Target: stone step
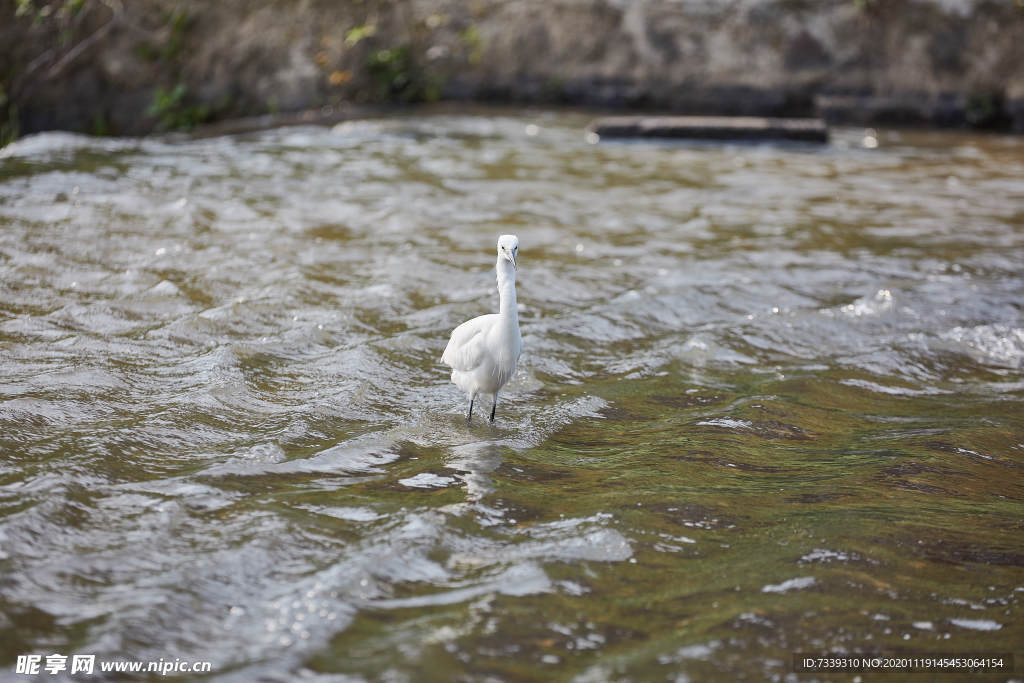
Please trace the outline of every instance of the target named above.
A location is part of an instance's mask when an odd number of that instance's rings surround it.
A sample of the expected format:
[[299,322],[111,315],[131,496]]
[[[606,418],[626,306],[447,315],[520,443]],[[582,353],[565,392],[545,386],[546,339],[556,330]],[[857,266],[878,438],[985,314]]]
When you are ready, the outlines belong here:
[[775,118],[742,116],[732,117],[679,116],[614,116],[596,120],[590,124],[589,131],[603,138],[665,138],[707,140],[735,140],[758,141],[780,140],[827,143],[829,135],[828,128],[823,120],[815,118]]

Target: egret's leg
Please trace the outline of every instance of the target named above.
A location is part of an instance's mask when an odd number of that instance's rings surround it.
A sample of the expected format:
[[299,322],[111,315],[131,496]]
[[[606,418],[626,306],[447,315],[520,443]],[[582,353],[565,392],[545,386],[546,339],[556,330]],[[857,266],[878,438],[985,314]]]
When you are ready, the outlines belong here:
[[471,397],[468,414],[467,417],[467,423],[470,423],[472,414],[474,400],[476,396],[472,397]]
[[494,422],[497,399],[497,392],[494,395],[494,400],[492,406],[492,410],[490,414],[490,419],[488,420],[492,423]]

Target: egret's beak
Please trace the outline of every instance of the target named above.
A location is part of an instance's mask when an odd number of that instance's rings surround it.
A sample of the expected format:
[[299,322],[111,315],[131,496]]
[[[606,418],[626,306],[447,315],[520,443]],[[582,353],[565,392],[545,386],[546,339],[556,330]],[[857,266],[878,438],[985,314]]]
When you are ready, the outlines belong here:
[[517,270],[516,258],[515,257],[515,252],[513,251],[506,250],[506,257],[512,264],[515,270]]

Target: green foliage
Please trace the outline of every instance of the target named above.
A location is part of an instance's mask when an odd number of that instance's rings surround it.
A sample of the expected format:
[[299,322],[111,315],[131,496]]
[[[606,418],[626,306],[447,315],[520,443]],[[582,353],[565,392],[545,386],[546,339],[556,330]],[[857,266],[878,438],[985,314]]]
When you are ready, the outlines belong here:
[[165,18],[170,31],[169,36],[165,43],[161,52],[161,57],[166,61],[171,61],[175,59],[180,55],[185,39],[185,34],[192,24],[194,19],[190,14],[181,9],[175,9],[167,14]]
[[90,127],[92,136],[101,137],[109,136],[111,133],[109,124],[104,113],[102,111],[94,115]]
[[411,102],[436,101],[440,95],[440,85],[436,77],[425,72],[416,61],[408,47],[403,45],[390,48],[375,50],[369,54],[366,65],[367,71],[377,86],[379,98],[385,101]]
[[364,39],[375,35],[376,31],[376,26],[373,24],[366,24],[352,28],[346,33],[345,43],[350,46],[354,46]]
[[565,79],[559,76],[551,76],[543,82],[542,91],[542,97],[545,101],[554,102],[562,101],[564,99],[565,85]]
[[868,12],[876,10],[879,6],[878,0],[853,0],[853,4],[856,10],[863,12]]
[[85,4],[85,0],[64,0],[60,2],[49,2],[37,8],[35,0],[16,0],[15,17],[30,17],[35,22],[42,22],[52,17],[58,19],[65,19],[73,16],[79,12]]
[[171,130],[189,130],[209,118],[209,108],[202,104],[196,104],[190,105],[186,103],[187,86],[180,82],[168,91],[159,86],[154,94],[153,101],[147,111],[147,115],[157,119],[157,128],[164,131]]
[[973,94],[967,98],[965,105],[965,117],[968,125],[977,128],[998,127],[1004,114],[1003,110],[1004,98],[1002,92],[987,91]]
[[0,88],[0,148],[4,147],[18,137],[20,132],[17,113],[17,107],[11,102],[8,99],[1,86]]
[[460,32],[459,37],[460,41],[468,53],[470,63],[477,64],[481,61],[483,52],[483,40],[480,32],[476,25],[472,25]]
[[153,62],[174,63],[179,59],[185,44],[186,33],[195,21],[194,17],[182,9],[176,9],[164,14],[164,20],[167,31],[167,36],[159,46],[149,42],[141,42],[135,49],[138,56],[143,59]]
[[156,119],[156,128],[161,131],[178,130],[189,130],[210,118],[212,109],[205,104],[189,102],[187,85],[181,80],[182,53],[186,48],[187,33],[194,22],[194,17],[179,7],[163,14],[166,37],[157,44],[144,42],[135,49],[141,58],[164,65],[178,82],[171,88],[158,87],[153,95],[153,99],[146,112],[148,116]]

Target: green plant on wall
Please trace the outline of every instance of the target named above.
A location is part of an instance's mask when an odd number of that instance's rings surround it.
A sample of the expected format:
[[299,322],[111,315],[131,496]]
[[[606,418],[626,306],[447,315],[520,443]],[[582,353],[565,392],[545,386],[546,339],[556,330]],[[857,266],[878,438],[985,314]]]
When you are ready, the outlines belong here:
[[0,147],[4,147],[18,137],[19,131],[17,109],[13,102],[11,102],[2,83],[0,83]]
[[965,118],[968,125],[977,128],[995,127],[999,124],[1003,111],[1003,102],[1004,98],[1002,92],[994,91],[984,91],[971,94],[967,99],[965,105]]
[[347,32],[345,40],[346,45],[351,46],[355,46],[363,40],[373,36],[376,34],[376,26],[373,24],[365,24],[351,29]]
[[36,22],[44,21],[51,17],[59,19],[63,19],[77,14],[85,4],[85,0],[64,0],[60,2],[51,2],[37,6],[35,0],[16,0],[15,13],[16,17],[30,16]]
[[[144,43],[139,46],[140,56],[154,62],[158,62],[168,66],[178,83],[169,89],[160,86],[155,90],[151,103],[146,112],[148,116],[156,119],[156,128],[161,131],[176,130],[189,130],[210,118],[213,112],[208,104],[190,102],[188,87],[181,79],[183,52],[186,48],[187,32],[194,23],[194,16],[178,7],[163,14],[166,35],[158,44]],[[215,110],[227,103],[221,103],[212,107]]]
[[169,28],[169,34],[162,51],[161,56],[165,61],[171,61],[178,58],[184,45],[186,32],[192,24],[195,18],[184,10],[176,9],[166,14],[166,21]]
[[481,62],[483,53],[483,39],[479,30],[474,24],[459,33],[459,40],[468,54],[468,58],[471,64],[478,64]]
[[210,113],[207,106],[200,104],[186,104],[187,88],[185,84],[180,82],[168,91],[159,86],[154,94],[152,103],[147,110],[147,115],[156,118],[158,129],[163,131],[174,130],[189,130],[207,119]]
[[405,45],[375,50],[369,54],[366,65],[367,71],[377,86],[377,96],[385,101],[413,102],[436,101],[440,94],[440,86],[436,78],[422,69],[414,58],[409,48]]
[[185,42],[187,32],[194,22],[194,17],[190,14],[179,8],[163,14],[166,36],[156,44],[146,41],[140,42],[135,49],[138,56],[152,62],[161,62],[173,65],[179,61]]

